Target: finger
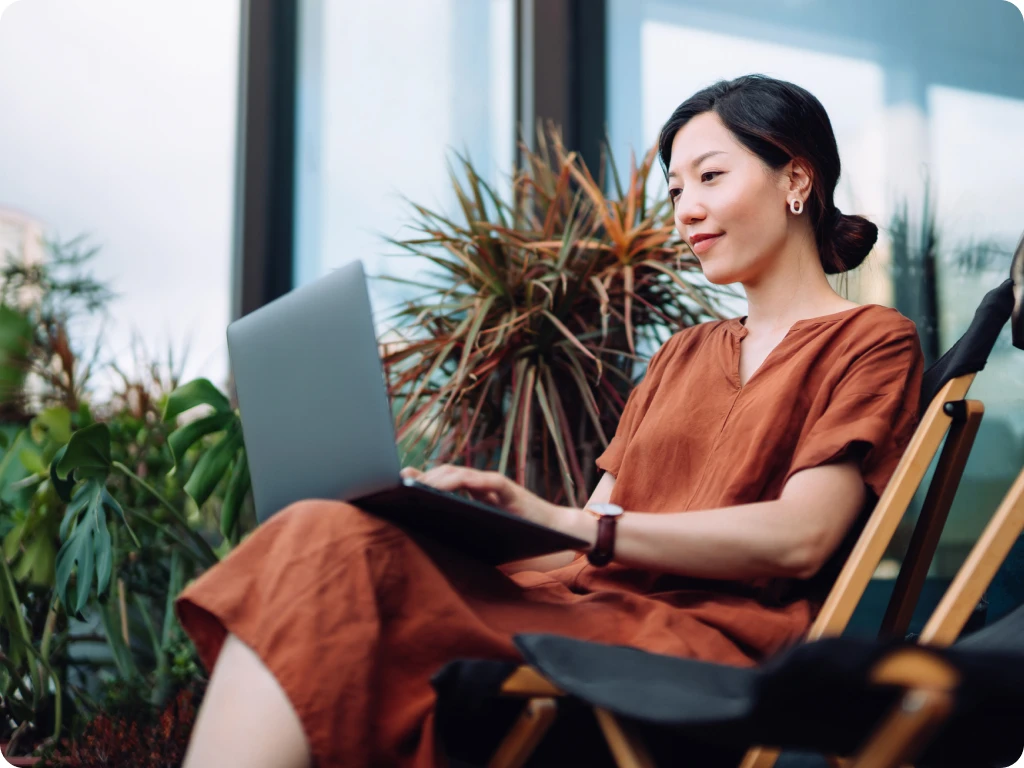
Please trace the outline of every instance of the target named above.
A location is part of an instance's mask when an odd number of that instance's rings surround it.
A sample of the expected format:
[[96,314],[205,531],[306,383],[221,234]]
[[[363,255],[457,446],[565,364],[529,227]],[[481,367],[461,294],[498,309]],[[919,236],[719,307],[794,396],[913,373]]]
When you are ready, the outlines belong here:
[[432,484],[439,489],[449,491],[466,490],[473,494],[483,494],[499,490],[490,474],[475,469],[445,465],[430,472]]
[[447,483],[445,479],[449,477],[453,469],[458,469],[451,465],[443,464],[432,468],[421,474],[417,479],[420,482],[436,487],[441,487],[441,485]]
[[407,467],[402,469],[400,473],[403,478],[418,480],[422,478],[424,474],[421,470],[411,467]]

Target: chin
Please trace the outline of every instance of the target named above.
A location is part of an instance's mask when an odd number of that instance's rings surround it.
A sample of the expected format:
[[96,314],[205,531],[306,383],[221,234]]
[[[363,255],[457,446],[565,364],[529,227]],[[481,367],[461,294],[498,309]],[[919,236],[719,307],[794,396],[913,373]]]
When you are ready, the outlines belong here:
[[710,283],[718,285],[727,285],[739,282],[741,281],[742,271],[736,268],[735,265],[716,263],[711,259],[708,263],[701,262],[702,271],[705,277]]

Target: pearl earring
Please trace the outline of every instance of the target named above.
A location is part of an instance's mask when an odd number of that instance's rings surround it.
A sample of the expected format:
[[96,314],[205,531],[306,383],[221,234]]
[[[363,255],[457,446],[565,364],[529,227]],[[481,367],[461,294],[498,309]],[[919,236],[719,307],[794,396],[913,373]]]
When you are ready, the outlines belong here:
[[800,215],[803,210],[803,201],[798,199],[790,200],[789,207],[791,212],[796,215]]

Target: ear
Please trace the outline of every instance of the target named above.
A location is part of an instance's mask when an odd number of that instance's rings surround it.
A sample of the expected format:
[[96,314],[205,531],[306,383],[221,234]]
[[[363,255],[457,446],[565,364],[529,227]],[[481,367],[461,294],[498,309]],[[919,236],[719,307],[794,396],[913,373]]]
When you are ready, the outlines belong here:
[[813,182],[813,174],[808,163],[800,158],[793,158],[783,169],[782,181],[787,195],[799,196],[800,199],[805,200],[810,196]]

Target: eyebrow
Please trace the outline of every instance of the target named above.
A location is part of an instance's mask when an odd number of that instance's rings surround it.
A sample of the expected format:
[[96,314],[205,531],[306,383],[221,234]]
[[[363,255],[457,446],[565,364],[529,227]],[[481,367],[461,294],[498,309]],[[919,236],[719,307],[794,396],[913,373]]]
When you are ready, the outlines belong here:
[[[726,152],[722,150],[712,150],[699,156],[691,163],[691,167],[695,169],[697,167],[706,159],[711,156],[718,154],[726,154]],[[670,177],[678,176],[679,174],[674,171],[670,171],[668,175]]]

